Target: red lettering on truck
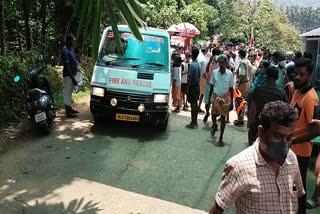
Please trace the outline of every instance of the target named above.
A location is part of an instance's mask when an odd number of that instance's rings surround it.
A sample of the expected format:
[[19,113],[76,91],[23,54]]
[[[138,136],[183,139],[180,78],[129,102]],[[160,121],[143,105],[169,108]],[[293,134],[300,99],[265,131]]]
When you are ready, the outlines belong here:
[[120,84],[120,78],[109,78],[109,85],[110,83],[113,84]]

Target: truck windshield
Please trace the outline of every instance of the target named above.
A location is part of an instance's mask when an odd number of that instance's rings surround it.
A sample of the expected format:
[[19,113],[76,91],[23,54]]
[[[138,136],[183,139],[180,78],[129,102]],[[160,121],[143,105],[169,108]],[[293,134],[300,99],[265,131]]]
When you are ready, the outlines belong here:
[[116,46],[116,44],[113,33],[112,31],[108,31],[102,47],[99,53],[98,63],[103,63],[107,65],[136,66],[150,66],[162,68],[167,68],[169,63],[168,60],[169,60],[168,39],[165,37],[156,36],[144,34],[142,36],[144,41],[142,42],[137,41],[131,33],[124,32],[120,32],[122,45],[123,45],[123,53],[120,52]]

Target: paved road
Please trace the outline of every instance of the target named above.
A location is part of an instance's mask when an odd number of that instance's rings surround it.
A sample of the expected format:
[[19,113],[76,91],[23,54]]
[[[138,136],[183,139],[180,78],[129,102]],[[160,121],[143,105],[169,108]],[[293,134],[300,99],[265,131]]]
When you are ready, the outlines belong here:
[[[190,120],[189,113],[182,113],[178,115],[171,115],[168,129],[164,134],[149,127],[141,127],[135,124],[118,122],[106,122],[102,124],[94,124],[88,109],[87,100],[83,100],[80,107],[81,113],[78,119],[58,120],[50,136],[42,136],[34,132],[28,134],[18,141],[16,146],[0,156],[0,213],[72,213],[140,214],[157,213],[165,214],[182,213],[199,214],[208,212],[214,199],[215,193],[220,183],[223,166],[227,159],[244,149],[247,145],[246,129],[227,125],[225,137],[226,146],[221,149],[217,144],[217,139],[209,137],[209,126],[201,124],[197,130],[189,130],[184,127]],[[313,175],[309,172],[309,183],[313,184],[315,180]],[[235,213],[234,208],[226,213]],[[308,213],[317,213],[318,209]]]

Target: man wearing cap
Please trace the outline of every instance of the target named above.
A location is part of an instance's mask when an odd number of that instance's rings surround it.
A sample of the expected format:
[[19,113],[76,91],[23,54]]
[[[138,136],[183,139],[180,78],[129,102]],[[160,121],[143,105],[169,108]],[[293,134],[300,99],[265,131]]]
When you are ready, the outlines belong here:
[[[250,62],[247,58],[246,55],[246,51],[242,49],[239,50],[239,55],[241,59],[241,61],[236,73],[237,75],[237,88],[241,93],[243,97],[246,97],[250,89],[250,72],[252,72],[252,67]],[[246,110],[244,109],[241,114],[238,118],[239,119],[234,122],[235,125],[244,125],[244,115]]]
[[234,80],[232,72],[226,68],[228,63],[228,59],[226,55],[223,54],[218,57],[219,69],[214,70],[212,74],[210,82],[211,86],[209,96],[210,98],[213,92],[214,97],[212,105],[212,119],[213,123],[211,131],[211,136],[214,136],[217,129],[217,117],[221,114],[221,129],[219,141],[219,146],[224,146],[223,137],[225,126],[225,118],[229,113],[229,111],[233,109],[233,94]]

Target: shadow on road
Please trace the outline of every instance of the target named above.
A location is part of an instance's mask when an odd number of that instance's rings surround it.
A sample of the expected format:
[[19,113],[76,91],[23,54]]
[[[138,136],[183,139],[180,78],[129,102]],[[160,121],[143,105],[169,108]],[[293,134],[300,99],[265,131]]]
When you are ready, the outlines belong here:
[[[23,207],[23,213],[94,213],[99,212],[93,208],[100,207],[91,201],[86,212],[76,210],[81,200],[68,201],[63,204],[61,198],[56,201],[40,201],[35,203],[39,198],[48,199],[47,194],[57,199],[57,189],[64,189],[68,186],[73,187],[75,178],[81,178],[88,181],[88,185],[80,185],[67,191],[76,195],[69,196],[70,200],[83,197],[78,194],[78,189],[90,188],[84,191],[85,200],[83,207],[90,200],[89,196],[91,192],[100,191],[100,187],[92,190],[90,182],[101,184],[177,203],[196,208],[207,209],[211,205],[214,192],[217,187],[225,161],[236,152],[235,147],[240,149],[244,146],[237,143],[242,140],[241,136],[234,136],[235,130],[227,126],[225,138],[226,144],[225,148],[218,148],[216,139],[210,138],[210,131],[211,121],[206,126],[199,118],[199,128],[195,130],[190,130],[185,127],[190,121],[190,117],[182,115],[170,115],[168,131],[162,132],[149,124],[140,124],[108,120],[95,124],[89,111],[87,103],[82,103],[80,108],[76,108],[81,112],[77,118],[65,119],[64,114],[57,119],[50,135],[42,136],[35,130],[30,131],[18,144],[14,151],[0,156],[0,207],[18,206],[18,212],[4,212],[8,213],[20,213]],[[1,188],[5,187],[10,179],[16,180],[16,184],[10,184],[8,189],[1,192]],[[7,199],[8,195],[14,194],[16,198]],[[21,191],[26,191],[19,196],[15,195]],[[27,201],[27,205],[22,203]]]
[[102,209],[98,207],[99,203],[95,203],[92,201],[84,202],[84,198],[72,200],[69,204],[65,205],[63,202],[53,203],[39,202],[37,199],[33,204],[29,204],[25,202],[18,197],[14,197],[14,200],[12,201],[7,200],[0,203],[1,211],[3,213],[13,213],[32,214],[46,214],[53,213],[82,214],[95,214],[102,210]]
[[112,138],[119,138],[117,137],[125,138],[136,139],[140,142],[144,142],[153,140],[154,139],[166,139],[168,136],[168,131],[164,132],[158,130],[151,125],[149,124],[138,124],[127,122],[118,121],[110,120],[105,120],[101,122],[94,122],[92,128],[91,126],[90,132],[95,135],[105,136],[109,136]]

